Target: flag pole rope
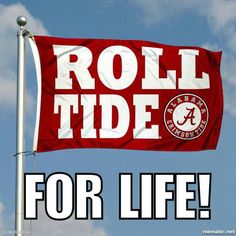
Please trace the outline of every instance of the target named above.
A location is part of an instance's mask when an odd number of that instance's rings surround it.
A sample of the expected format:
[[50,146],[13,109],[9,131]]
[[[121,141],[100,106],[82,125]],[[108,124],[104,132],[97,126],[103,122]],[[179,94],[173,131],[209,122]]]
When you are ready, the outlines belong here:
[[13,157],[17,157],[19,155],[24,155],[25,157],[28,156],[33,156],[31,155],[36,156],[36,152],[32,151],[25,151],[23,152],[19,152],[13,155]]

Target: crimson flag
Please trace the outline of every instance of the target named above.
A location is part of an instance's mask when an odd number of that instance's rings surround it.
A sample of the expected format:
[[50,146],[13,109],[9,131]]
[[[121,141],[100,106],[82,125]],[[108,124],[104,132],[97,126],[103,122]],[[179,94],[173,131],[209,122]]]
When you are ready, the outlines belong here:
[[38,81],[38,99],[36,124],[33,151],[40,152],[72,148],[107,148],[170,151],[191,151],[215,149],[219,138],[223,111],[223,96],[220,70],[221,52],[214,52],[198,47],[165,45],[152,42],[136,40],[88,39],[70,39],[40,36],[34,36],[30,41],[35,61]]

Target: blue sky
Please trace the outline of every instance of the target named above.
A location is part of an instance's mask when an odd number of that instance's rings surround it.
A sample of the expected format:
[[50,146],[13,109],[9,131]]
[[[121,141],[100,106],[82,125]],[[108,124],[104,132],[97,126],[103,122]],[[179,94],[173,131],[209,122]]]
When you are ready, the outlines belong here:
[[[202,46],[215,50],[223,50],[222,67],[222,75],[224,88],[225,104],[224,116],[220,139],[216,151],[192,152],[186,153],[113,150],[70,150],[39,154],[35,158],[30,156],[26,158],[26,171],[34,171],[48,173],[59,171],[66,172],[73,176],[77,172],[94,172],[100,174],[103,178],[104,186],[103,195],[105,208],[103,221],[75,221],[73,218],[64,222],[52,222],[44,214],[43,206],[41,207],[39,220],[32,222],[33,235],[40,235],[49,231],[51,235],[94,235],[103,236],[134,235],[140,236],[145,235],[202,235],[202,229],[236,229],[236,175],[235,146],[236,134],[236,68],[236,2],[232,0],[126,0],[105,0],[31,1],[18,1],[2,0],[0,4],[0,115],[0,159],[0,236],[5,232],[14,229],[13,220],[14,209],[15,173],[15,118],[16,58],[16,36],[17,26],[15,22],[18,15],[26,15],[28,19],[27,28],[34,34],[52,35],[62,37],[103,38],[128,39],[140,39],[175,45],[187,45]],[[152,220],[148,221],[119,221],[118,208],[119,185],[118,181],[120,172],[132,172],[137,182],[140,172],[209,172],[213,174],[211,207],[212,211],[212,219],[208,221],[176,221],[173,217],[173,202],[169,207],[169,219],[165,221]],[[27,43],[27,89],[26,150],[31,150],[34,125],[36,102],[36,79],[33,58]],[[138,204],[138,199],[134,199],[134,204]],[[139,192],[136,186],[134,194]],[[56,233],[59,228],[62,234]],[[30,222],[26,222],[27,228]]]

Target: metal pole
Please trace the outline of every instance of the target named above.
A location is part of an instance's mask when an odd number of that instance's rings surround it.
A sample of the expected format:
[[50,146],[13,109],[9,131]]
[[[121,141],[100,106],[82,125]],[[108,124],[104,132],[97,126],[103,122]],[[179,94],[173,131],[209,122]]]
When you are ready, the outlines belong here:
[[24,96],[25,84],[25,51],[24,28],[25,24],[26,26],[27,21],[26,17],[20,15],[17,19],[17,23],[20,27],[17,35],[18,39],[18,50],[17,79],[17,124],[16,157],[16,196],[15,219],[15,236],[24,236],[24,106],[25,100]]

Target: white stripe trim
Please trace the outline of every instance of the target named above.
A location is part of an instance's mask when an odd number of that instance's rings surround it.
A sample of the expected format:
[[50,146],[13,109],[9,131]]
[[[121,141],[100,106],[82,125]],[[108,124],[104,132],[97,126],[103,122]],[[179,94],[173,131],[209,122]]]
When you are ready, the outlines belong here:
[[29,36],[29,41],[32,51],[35,63],[37,80],[38,89],[37,98],[37,103],[36,118],[35,129],[34,133],[33,150],[35,152],[37,152],[38,142],[39,125],[41,106],[41,93],[42,89],[41,84],[41,65],[40,61],[39,52],[36,43],[33,38],[30,38]]

